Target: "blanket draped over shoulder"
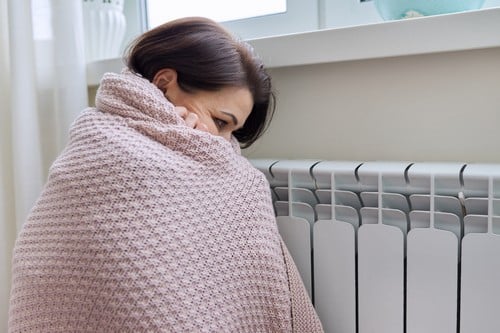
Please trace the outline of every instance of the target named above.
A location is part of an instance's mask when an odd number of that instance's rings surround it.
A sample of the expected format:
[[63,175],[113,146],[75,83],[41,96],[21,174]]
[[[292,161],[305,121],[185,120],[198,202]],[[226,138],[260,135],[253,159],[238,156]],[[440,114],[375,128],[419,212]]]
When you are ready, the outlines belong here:
[[321,332],[322,328],[292,260],[278,233],[268,184],[264,176],[241,155],[237,143],[188,127],[156,86],[127,70],[119,74],[105,73],[96,97],[96,107],[84,110],[72,126],[68,145],[51,167],[47,183],[17,239],[14,251],[9,321],[9,332],[297,332],[304,333]]

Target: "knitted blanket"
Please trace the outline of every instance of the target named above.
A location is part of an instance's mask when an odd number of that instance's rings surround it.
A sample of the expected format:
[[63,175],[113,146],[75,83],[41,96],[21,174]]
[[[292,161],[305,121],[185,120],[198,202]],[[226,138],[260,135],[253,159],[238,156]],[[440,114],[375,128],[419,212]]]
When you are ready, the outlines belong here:
[[51,167],[47,184],[18,237],[14,251],[9,323],[9,332],[297,332],[305,333],[321,332],[322,328],[292,260],[278,233],[267,180],[240,153],[237,143],[186,126],[159,89],[141,77],[125,71],[121,74],[105,74],[96,97],[96,108],[85,109],[72,126],[69,144]]

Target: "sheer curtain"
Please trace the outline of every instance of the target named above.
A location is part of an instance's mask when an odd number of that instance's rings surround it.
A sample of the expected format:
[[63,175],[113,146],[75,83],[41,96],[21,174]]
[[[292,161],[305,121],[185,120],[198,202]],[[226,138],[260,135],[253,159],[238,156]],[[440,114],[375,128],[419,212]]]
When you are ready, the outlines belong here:
[[51,163],[66,143],[69,126],[79,112],[88,105],[81,0],[0,0],[0,183],[0,331],[6,331],[7,323],[11,273],[11,256],[15,238],[42,188]]

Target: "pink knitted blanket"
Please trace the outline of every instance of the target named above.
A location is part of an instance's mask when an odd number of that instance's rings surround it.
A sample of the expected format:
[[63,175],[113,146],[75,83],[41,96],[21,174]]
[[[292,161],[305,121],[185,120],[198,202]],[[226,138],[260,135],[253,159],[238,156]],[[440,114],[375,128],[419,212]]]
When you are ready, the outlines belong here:
[[9,324],[9,332],[295,332],[306,333],[323,331],[293,263],[277,231],[268,184],[264,176],[240,155],[237,143],[187,127],[158,89],[148,81],[128,72],[104,75],[96,100],[96,107],[85,110],[71,127],[69,144],[51,168],[48,181],[17,240],[14,252]]

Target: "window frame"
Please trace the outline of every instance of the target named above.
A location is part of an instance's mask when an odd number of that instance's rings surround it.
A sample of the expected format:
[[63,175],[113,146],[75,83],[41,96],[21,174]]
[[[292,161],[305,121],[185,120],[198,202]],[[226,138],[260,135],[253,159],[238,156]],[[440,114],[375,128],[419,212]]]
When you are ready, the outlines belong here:
[[373,0],[362,1],[358,0],[323,0],[324,4],[320,14],[323,15],[323,24],[322,28],[340,28],[344,27],[369,24],[383,22],[383,20],[378,13]]

